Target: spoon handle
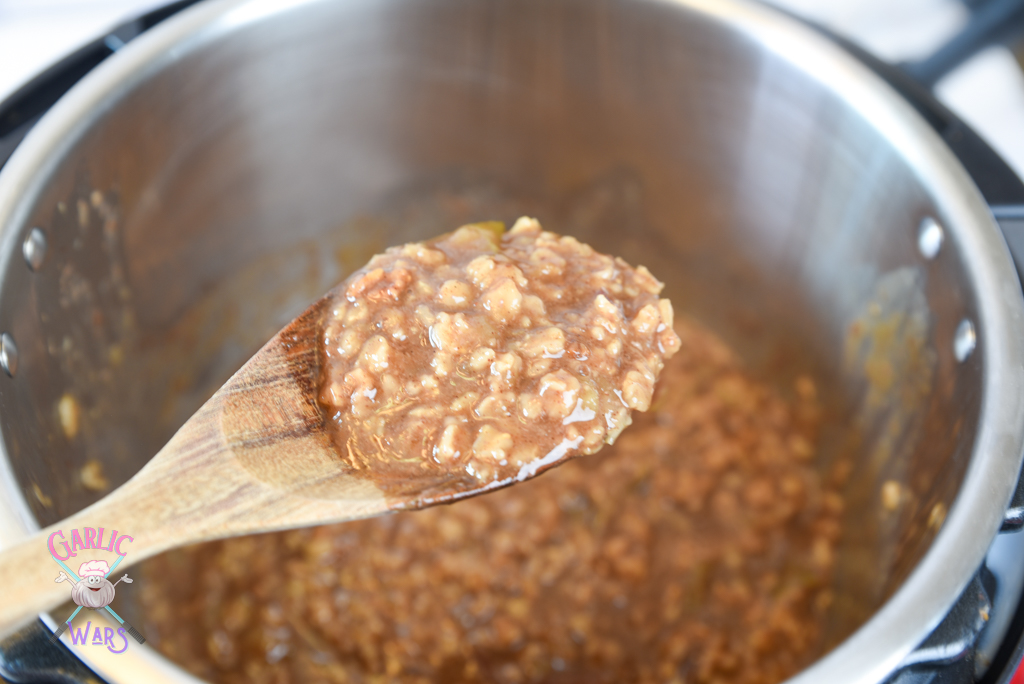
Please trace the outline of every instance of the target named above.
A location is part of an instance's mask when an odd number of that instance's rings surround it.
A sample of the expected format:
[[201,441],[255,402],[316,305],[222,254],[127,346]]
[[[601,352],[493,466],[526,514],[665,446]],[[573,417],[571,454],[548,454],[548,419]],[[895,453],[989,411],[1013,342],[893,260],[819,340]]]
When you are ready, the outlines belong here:
[[[236,378],[210,399],[133,478],[95,504],[0,552],[0,577],[4,577],[5,601],[0,604],[0,637],[11,632],[45,610],[68,598],[82,562],[101,558],[121,569],[173,547],[214,539],[373,516],[388,511],[386,500],[370,481],[329,474],[338,469],[334,458],[320,443],[326,436],[302,433],[268,440],[266,436],[287,430],[290,421],[280,407],[297,405],[251,385],[241,385]],[[71,582],[54,582],[62,570]],[[107,551],[114,529],[118,535]]]
[[[246,490],[266,490],[246,477],[232,474],[231,464],[214,416],[215,401],[200,410],[138,474],[100,501],[0,552],[0,576],[5,577],[6,597],[0,605],[0,636],[13,631],[40,613],[69,598],[84,562],[102,560],[119,570],[173,546],[238,533],[226,518],[234,510],[230,501],[249,500]],[[68,577],[65,581],[55,581],[62,573]]]
[[[119,490],[91,507],[33,535],[0,553],[0,575],[5,578],[7,594],[0,607],[0,635],[5,635],[24,625],[41,612],[71,598],[72,591],[79,579],[82,566],[87,561],[104,560],[120,569],[140,559],[144,554],[135,553],[135,539],[126,520],[125,511]],[[118,555],[118,548],[126,555]]]

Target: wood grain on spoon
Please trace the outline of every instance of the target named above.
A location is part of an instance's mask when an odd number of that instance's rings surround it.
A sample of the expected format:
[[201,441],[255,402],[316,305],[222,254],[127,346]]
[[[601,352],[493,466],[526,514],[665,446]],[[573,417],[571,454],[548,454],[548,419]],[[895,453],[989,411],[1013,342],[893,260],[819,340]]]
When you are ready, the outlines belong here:
[[370,517],[388,511],[387,499],[372,481],[341,468],[316,399],[319,319],[329,299],[323,298],[273,338],[201,407],[137,475],[100,501],[1,553],[0,566],[8,578],[11,599],[0,605],[0,633],[6,633],[43,611],[68,598],[68,586],[52,581],[60,569],[48,553],[47,538],[52,531],[89,527],[123,531],[133,537],[121,568],[179,545],[230,536]]
[[[646,410],[662,360],[678,346],[667,301],[656,299],[661,286],[646,272],[600,254],[570,238],[560,238],[525,218],[500,239],[490,227],[470,226],[435,240],[388,250],[301,314],[251,358],[172,438],[135,477],[97,503],[3,552],[0,562],[9,597],[0,607],[0,633],[5,633],[68,597],[67,585],[53,582],[59,568],[48,552],[47,539],[52,531],[87,527],[131,533],[130,551],[119,568],[177,546],[216,538],[357,519],[472,496],[532,476],[572,456],[595,451],[628,424],[628,409]],[[381,334],[403,309],[406,314],[389,366],[374,355],[347,353],[336,345],[340,333],[360,329],[355,349],[380,349]],[[459,314],[444,313],[445,296],[433,296],[461,272],[475,289],[470,303],[459,303]],[[406,294],[384,286],[383,297],[369,294],[368,286],[401,271],[402,282],[418,284]],[[489,359],[496,354],[519,370],[495,376]],[[493,411],[501,396],[512,396],[521,391],[515,410]],[[463,365],[461,373],[448,373],[444,364],[481,358],[488,363]],[[543,331],[558,329],[561,351],[553,353]],[[408,383],[419,377],[430,388],[426,393]],[[440,300],[435,317],[423,306]],[[623,383],[637,390],[622,396]]]

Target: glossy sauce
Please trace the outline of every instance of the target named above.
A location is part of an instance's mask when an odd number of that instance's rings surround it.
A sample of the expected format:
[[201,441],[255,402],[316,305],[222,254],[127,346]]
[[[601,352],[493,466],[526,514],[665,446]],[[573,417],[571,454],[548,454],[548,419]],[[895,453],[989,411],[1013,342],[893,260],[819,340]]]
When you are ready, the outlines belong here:
[[391,248],[347,279],[336,291],[324,323],[321,401],[346,465],[369,476],[402,507],[411,499],[419,506],[437,502],[461,491],[476,491],[523,480],[571,456],[594,453],[629,426],[631,410],[647,410],[664,361],[679,348],[670,302],[657,296],[663,286],[646,269],[600,253],[574,239],[544,231],[535,220],[524,218],[505,234],[499,224],[471,224],[434,240]]

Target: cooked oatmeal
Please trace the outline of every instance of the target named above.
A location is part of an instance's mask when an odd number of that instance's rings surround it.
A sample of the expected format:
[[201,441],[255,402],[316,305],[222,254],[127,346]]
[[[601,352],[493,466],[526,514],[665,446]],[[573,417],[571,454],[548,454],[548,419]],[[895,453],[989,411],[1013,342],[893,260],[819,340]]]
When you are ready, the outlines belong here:
[[222,684],[458,683],[467,682],[571,684],[630,683],[770,684],[781,681],[819,655],[843,500],[813,467],[819,411],[814,383],[802,377],[789,399],[748,375],[731,351],[702,327],[684,319],[675,321],[682,348],[666,364],[651,405],[611,447],[505,490],[450,505],[358,522],[227,540],[169,552],[146,563],[141,590],[145,634],[159,650],[199,677]]
[[522,218],[505,234],[500,223],[471,224],[434,240],[397,246],[374,258],[337,288],[323,332],[324,357],[320,401],[333,427],[341,455],[350,467],[371,474],[389,495],[406,488],[424,490],[424,480],[433,484],[419,502],[434,502],[448,492],[525,479],[571,455],[592,454],[613,441],[630,422],[631,410],[646,411],[665,360],[679,348],[670,301],[657,297],[663,286],[645,269],[599,253],[574,238],[543,231],[537,220]]

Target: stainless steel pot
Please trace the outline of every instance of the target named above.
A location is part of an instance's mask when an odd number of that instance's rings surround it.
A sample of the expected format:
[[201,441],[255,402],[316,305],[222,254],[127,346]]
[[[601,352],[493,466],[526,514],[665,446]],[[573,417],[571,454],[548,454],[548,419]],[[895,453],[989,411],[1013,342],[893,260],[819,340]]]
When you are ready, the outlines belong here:
[[[849,461],[848,515],[829,629],[833,649],[791,682],[872,683],[886,679],[943,618],[974,574],[999,527],[1020,469],[1024,435],[1024,301],[1003,239],[970,177],[924,121],[884,83],[828,41],[771,10],[736,0],[210,0],[178,15],[132,43],[87,76],[42,118],[0,174],[0,358],[14,377],[0,380],[4,543],[73,512],[128,478],[263,340],[366,257],[387,244],[429,236],[466,220],[527,214],[648,267],[665,280],[677,307],[705,322],[745,353],[751,366],[777,379],[811,371],[829,387],[833,417],[819,466]],[[90,664],[112,682],[186,681],[188,677],[146,647]],[[893,512],[882,505],[881,490],[898,482],[908,504]]]

